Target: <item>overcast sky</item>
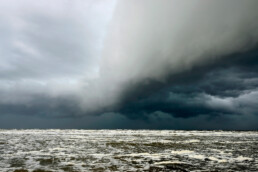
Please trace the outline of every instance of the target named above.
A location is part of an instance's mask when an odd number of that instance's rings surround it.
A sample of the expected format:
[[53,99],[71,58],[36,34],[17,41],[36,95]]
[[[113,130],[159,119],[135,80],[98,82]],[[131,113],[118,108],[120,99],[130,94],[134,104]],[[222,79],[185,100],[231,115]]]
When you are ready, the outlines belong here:
[[0,0],[0,128],[92,128],[173,129],[226,129],[249,130],[258,129],[258,0],[252,0],[145,0],[74,0],[36,0]]

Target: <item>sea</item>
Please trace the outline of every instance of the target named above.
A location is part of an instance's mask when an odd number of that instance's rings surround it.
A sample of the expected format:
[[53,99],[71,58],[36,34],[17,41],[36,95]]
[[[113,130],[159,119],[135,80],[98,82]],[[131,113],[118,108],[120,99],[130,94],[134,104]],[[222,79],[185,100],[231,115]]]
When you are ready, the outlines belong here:
[[158,171],[197,172],[220,171],[232,172],[239,171],[258,171],[258,131],[194,131],[172,130],[64,130],[50,129],[48,130],[35,129],[31,130],[0,130],[0,172],[85,172],[90,171],[99,172],[124,171],[129,172],[148,171],[153,172]]

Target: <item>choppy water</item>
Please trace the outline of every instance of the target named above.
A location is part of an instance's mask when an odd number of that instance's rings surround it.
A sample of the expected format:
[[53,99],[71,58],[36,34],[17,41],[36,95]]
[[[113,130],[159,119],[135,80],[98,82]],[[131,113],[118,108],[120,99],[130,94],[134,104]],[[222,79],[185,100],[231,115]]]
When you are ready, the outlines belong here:
[[35,171],[41,172],[46,171],[66,171],[70,172],[83,171],[258,171],[258,132],[238,132],[234,131],[230,132],[218,131],[182,131],[164,130],[160,131],[150,130],[0,130],[0,171],[14,171],[18,172]]

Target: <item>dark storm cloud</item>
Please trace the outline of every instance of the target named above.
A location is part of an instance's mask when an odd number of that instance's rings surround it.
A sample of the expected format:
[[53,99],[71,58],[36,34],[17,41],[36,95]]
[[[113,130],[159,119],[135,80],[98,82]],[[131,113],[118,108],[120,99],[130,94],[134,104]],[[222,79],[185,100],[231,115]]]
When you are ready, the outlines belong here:
[[258,50],[255,49],[245,53],[235,54],[229,57],[218,60],[211,64],[196,68],[190,70],[176,75],[172,75],[167,79],[166,83],[153,82],[150,80],[132,85],[128,84],[128,91],[123,93],[122,102],[119,111],[131,118],[147,118],[149,114],[158,111],[164,112],[176,117],[189,117],[201,115],[208,115],[212,116],[221,115],[244,115],[248,113],[254,114],[258,114],[258,104],[256,100],[258,91]]
[[[173,0],[165,1],[131,1],[127,2],[119,1],[111,24],[112,28],[107,40],[108,44],[104,50],[103,65],[100,70],[114,85],[119,87],[118,101],[114,104],[114,110],[134,119],[147,119],[150,113],[158,111],[168,113],[176,117],[189,117],[201,115],[215,116],[252,113],[256,113],[254,97],[256,96],[257,80],[256,82],[257,56],[256,50],[252,51],[257,44],[258,36],[257,9],[257,1],[190,1],[191,2]],[[249,104],[243,102],[250,99]],[[245,110],[241,110],[241,106],[245,106]]]
[[[234,118],[235,125],[245,129],[249,127],[239,125],[239,119],[244,118],[246,122],[252,123],[247,118],[257,119],[255,115],[258,111],[256,102],[258,81],[257,53],[258,33],[258,0],[216,0],[194,0],[190,1],[174,0],[139,0],[105,2],[101,0],[72,2],[68,1],[57,0],[52,3],[45,1],[22,0],[18,2],[14,1],[1,2],[0,9],[0,112],[4,120],[8,120],[7,114],[12,119],[20,115],[35,118],[36,123],[52,118],[55,122],[48,126],[53,126],[60,119],[60,127],[68,126],[66,118],[76,121],[69,126],[83,125],[79,119],[87,123],[87,118],[100,126],[114,126],[137,128],[151,128],[182,128],[184,120],[193,127],[197,128],[198,118],[205,127],[205,121],[216,129],[216,122]],[[115,120],[107,125],[97,120],[109,120]],[[165,120],[179,122],[178,127],[175,122],[172,127]],[[133,121],[137,123],[133,127]]]

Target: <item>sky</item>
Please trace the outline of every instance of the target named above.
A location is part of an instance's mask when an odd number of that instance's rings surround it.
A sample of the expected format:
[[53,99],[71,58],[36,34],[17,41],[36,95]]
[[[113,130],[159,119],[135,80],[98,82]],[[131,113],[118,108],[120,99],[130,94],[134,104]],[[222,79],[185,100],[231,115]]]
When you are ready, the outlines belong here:
[[0,0],[0,128],[9,129],[52,128],[71,129],[146,129],[249,130],[258,130],[258,0],[252,0],[145,0],[76,0],[72,1],[68,0]]

